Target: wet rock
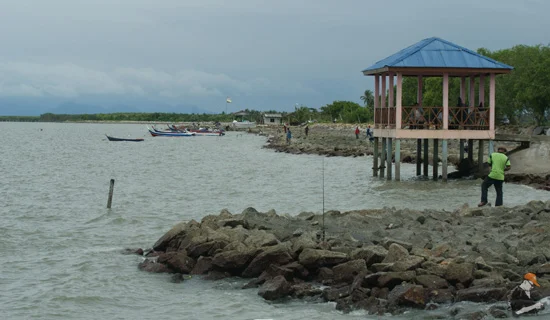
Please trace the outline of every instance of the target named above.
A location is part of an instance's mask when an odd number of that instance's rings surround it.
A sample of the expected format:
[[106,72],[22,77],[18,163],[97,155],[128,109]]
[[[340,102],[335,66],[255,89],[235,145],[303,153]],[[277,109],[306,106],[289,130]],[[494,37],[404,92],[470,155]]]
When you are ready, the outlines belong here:
[[174,271],[171,269],[167,266],[161,263],[156,262],[148,259],[146,259],[139,264],[138,267],[139,270],[154,273],[171,273]]
[[252,258],[252,252],[245,252],[234,250],[229,250],[231,251],[226,251],[216,254],[213,259],[212,262],[213,265],[222,269],[227,270],[233,272],[242,272]]
[[350,289],[350,285],[343,285],[345,286],[335,287],[331,287],[324,290],[322,295],[325,300],[328,301],[335,301],[341,298],[345,298],[345,297],[349,296]]
[[452,283],[458,282],[467,285],[473,280],[473,272],[474,268],[472,263],[452,263],[448,265],[445,275],[445,278]]
[[409,256],[404,259],[396,262],[392,264],[391,270],[397,272],[402,271],[413,270],[421,266],[421,265],[424,261],[424,258],[416,256]]
[[212,262],[212,258],[210,257],[204,257],[202,256],[198,258],[196,263],[194,267],[191,271],[191,274],[200,275],[208,273],[213,267]]
[[319,268],[316,279],[319,282],[326,285],[327,284],[332,284],[333,279],[334,277],[334,273],[332,270],[332,269],[326,267],[322,267],[320,268]]
[[351,283],[357,275],[367,270],[365,260],[361,259],[357,259],[340,264],[332,268],[334,276],[333,277],[334,283],[339,283],[343,282],[347,283]]
[[299,258],[299,263],[307,267],[315,267],[319,268],[324,266],[329,267],[342,263],[348,260],[347,254],[337,252],[333,252],[328,250],[322,250],[306,248],[300,253]]
[[405,259],[409,256],[409,253],[407,249],[400,245],[396,243],[392,243],[389,247],[388,249],[388,253],[382,263],[391,263]]
[[286,279],[282,276],[278,276],[265,282],[259,289],[258,294],[266,300],[275,300],[283,298],[291,294],[292,290],[291,286]]
[[378,245],[369,246],[356,249],[351,252],[351,259],[365,259],[366,265],[370,267],[373,263],[380,263],[384,260],[389,251],[382,246]]
[[470,288],[459,290],[456,295],[456,301],[461,301],[484,302],[492,302],[501,301],[505,296],[507,292],[507,289],[503,287],[497,288]]
[[442,304],[446,304],[454,302],[455,297],[453,291],[450,289],[427,289],[427,301],[430,301],[434,303]]
[[389,304],[393,306],[404,306],[424,309],[426,305],[425,292],[423,286],[407,284],[405,285],[397,285],[394,289],[390,291],[388,298]]
[[122,251],[122,254],[134,254],[141,255],[141,257],[144,253],[143,249],[140,248],[134,249],[127,248]]
[[205,280],[209,280],[214,281],[224,279],[232,276],[231,275],[229,272],[226,272],[218,270],[212,270],[208,272],[208,273],[204,278]]
[[413,280],[416,276],[415,271],[406,271],[404,272],[386,272],[379,276],[378,281],[378,287],[386,287],[390,289],[390,290],[396,286],[399,285],[403,282],[407,282]]
[[[158,251],[165,251],[173,240],[180,237],[190,228],[190,224],[185,222],[181,222],[173,227],[160,238],[153,246],[153,250]],[[197,224],[199,223],[194,222]]]
[[437,289],[448,288],[449,286],[448,282],[444,279],[435,275],[418,275],[416,278],[416,283],[421,285],[429,289]]
[[246,229],[249,227],[247,221],[243,219],[229,218],[231,219],[227,219],[219,220],[218,222],[218,226],[223,227],[227,227],[234,228],[238,226],[241,226]]
[[167,266],[175,272],[180,273],[189,274],[193,269],[196,263],[194,259],[188,256],[183,252],[170,252],[159,255],[158,259],[158,263],[166,264]]
[[292,257],[289,253],[287,247],[283,245],[279,245],[277,246],[269,247],[264,251],[259,254],[255,257],[253,259],[242,273],[242,277],[255,277],[259,275],[270,265],[276,265],[278,266],[287,264],[293,261]]
[[293,292],[293,296],[298,297],[296,298],[312,297],[317,296],[322,294],[323,290],[320,288],[309,283],[298,283],[292,285],[291,290]]

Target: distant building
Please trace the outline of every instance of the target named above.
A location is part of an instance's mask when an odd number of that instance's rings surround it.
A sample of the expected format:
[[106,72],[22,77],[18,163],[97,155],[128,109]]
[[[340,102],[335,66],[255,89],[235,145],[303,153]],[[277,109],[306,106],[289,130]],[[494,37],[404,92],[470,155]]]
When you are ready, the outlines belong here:
[[263,121],[265,125],[280,125],[282,122],[282,115],[280,114],[267,114],[267,113],[263,115]]

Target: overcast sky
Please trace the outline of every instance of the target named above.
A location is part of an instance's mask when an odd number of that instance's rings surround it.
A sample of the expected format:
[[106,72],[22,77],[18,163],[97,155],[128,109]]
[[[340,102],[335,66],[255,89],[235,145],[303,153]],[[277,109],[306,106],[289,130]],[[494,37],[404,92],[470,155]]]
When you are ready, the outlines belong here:
[[384,0],[154,0],[0,0],[0,97],[55,97],[63,100],[84,103],[91,97],[107,96],[130,101],[138,99],[169,104],[191,104],[216,113],[225,111],[225,97],[230,96],[233,101],[228,111],[245,109],[290,111],[296,103],[316,108],[336,100],[349,100],[358,102],[363,90],[373,88],[373,79],[362,75],[361,70],[413,43],[429,37],[436,36],[474,50],[480,47],[497,50],[520,44],[549,44],[550,0]]

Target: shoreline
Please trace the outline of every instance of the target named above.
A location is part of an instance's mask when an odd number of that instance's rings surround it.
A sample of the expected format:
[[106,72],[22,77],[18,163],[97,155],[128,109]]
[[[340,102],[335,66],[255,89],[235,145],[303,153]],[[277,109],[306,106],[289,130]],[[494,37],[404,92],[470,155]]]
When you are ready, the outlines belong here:
[[[357,140],[354,133],[355,125],[347,124],[315,124],[309,126],[309,131],[307,137],[304,132],[304,127],[291,126],[292,137],[290,146],[288,145],[282,127],[264,127],[251,132],[267,136],[267,142],[264,148],[272,149],[276,152],[283,152],[293,154],[313,154],[331,157],[336,156],[352,157],[367,156],[373,156],[373,144],[367,140],[364,127],[360,127],[362,132]],[[550,164],[547,172],[534,173],[522,170],[530,165],[522,163],[528,159],[521,159],[517,162],[512,163],[513,171],[505,173],[505,182],[526,185],[538,189],[550,191]],[[468,177],[483,178],[489,173],[489,166],[485,163],[484,171],[478,172],[476,163],[466,163],[467,173],[457,171],[460,161],[459,140],[448,140],[448,166],[454,166],[456,171],[449,173],[448,179],[459,179]],[[416,155],[416,139],[403,139],[401,145],[401,163],[415,163]],[[500,144],[508,148],[511,153],[520,144],[512,142]],[[429,154],[428,164],[433,165],[433,154]],[[484,158],[488,157],[486,150]]]
[[[137,266],[141,271],[172,274],[172,282],[184,282],[188,274],[201,276],[205,280],[218,280],[230,277],[238,277],[251,279],[242,289],[257,288],[259,296],[269,301],[283,301],[288,298],[335,302],[337,310],[347,313],[356,310],[364,310],[371,314],[403,314],[412,309],[429,310],[445,318],[453,318],[459,312],[462,318],[481,318],[480,314],[501,317],[508,312],[505,303],[507,294],[521,279],[525,272],[537,273],[541,287],[536,289],[543,297],[550,296],[550,281],[542,276],[550,274],[550,238],[545,236],[550,229],[550,201],[532,201],[525,205],[509,208],[471,208],[464,206],[451,211],[396,209],[392,208],[360,210],[346,212],[330,211],[324,215],[303,212],[295,216],[279,215],[273,210],[261,213],[250,207],[239,214],[233,214],[224,209],[217,215],[206,215],[200,222],[192,221],[179,223],[167,232],[149,250],[129,249],[125,253],[136,253],[145,259]],[[451,306],[460,301],[483,303],[504,302],[482,310],[473,311]]]

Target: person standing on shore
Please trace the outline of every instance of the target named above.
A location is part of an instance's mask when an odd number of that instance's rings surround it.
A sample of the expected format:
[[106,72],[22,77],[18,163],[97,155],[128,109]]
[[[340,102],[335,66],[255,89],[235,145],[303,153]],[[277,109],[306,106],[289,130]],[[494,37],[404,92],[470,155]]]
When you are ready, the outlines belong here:
[[540,302],[535,302],[541,297],[535,297],[531,291],[535,286],[540,287],[535,274],[531,273],[524,274],[524,279],[521,284],[512,289],[512,290],[508,295],[508,303],[509,307],[512,311],[514,316],[518,316],[522,314],[534,314],[543,309],[544,309],[544,305]]
[[356,139],[359,139],[360,129],[359,130],[358,126],[356,126],[355,131]]
[[374,139],[373,134],[373,130],[372,130],[370,125],[369,125],[366,130],[366,135],[370,142],[373,142]]
[[503,172],[510,170],[511,166],[509,159],[506,155],[507,150],[503,147],[498,147],[498,152],[492,153],[489,157],[488,162],[491,166],[491,170],[489,174],[483,182],[481,186],[482,191],[481,194],[481,201],[478,205],[478,207],[482,207],[488,204],[487,196],[488,188],[493,184],[497,195],[496,198],[495,206],[503,206],[503,193],[502,188],[505,176]]
[[290,145],[292,136],[290,128],[287,128],[286,137],[287,144]]
[[304,130],[305,131],[305,135],[307,138],[309,130],[309,126],[307,124]]

